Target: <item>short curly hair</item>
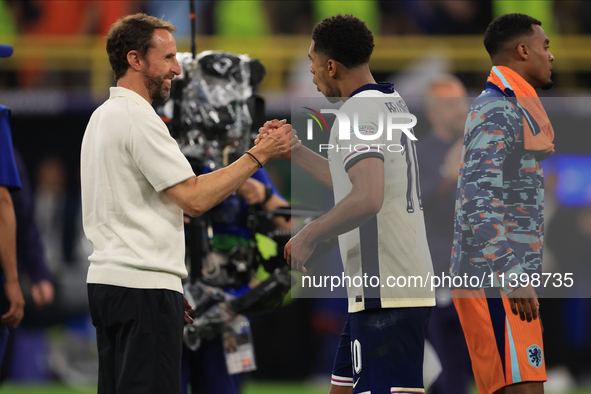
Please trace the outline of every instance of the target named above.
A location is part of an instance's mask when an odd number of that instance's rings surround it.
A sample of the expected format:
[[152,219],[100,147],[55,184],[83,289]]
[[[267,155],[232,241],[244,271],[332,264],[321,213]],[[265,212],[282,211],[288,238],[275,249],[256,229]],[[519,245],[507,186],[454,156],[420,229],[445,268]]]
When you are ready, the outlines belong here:
[[491,58],[498,54],[505,45],[515,39],[524,36],[531,36],[534,32],[532,26],[533,24],[541,26],[542,23],[538,20],[525,14],[515,13],[500,16],[493,20],[487,27],[484,37],[484,45]]
[[326,18],[316,25],[312,34],[312,39],[314,42],[314,52],[326,54],[329,58],[342,64],[349,69],[364,64],[368,63],[374,47],[374,41],[373,36],[370,30],[363,21],[351,15],[345,15],[337,14],[337,15]]
[[112,25],[108,33],[106,48],[110,64],[115,74],[115,81],[119,80],[126,73],[129,66],[127,59],[127,54],[133,50],[137,50],[142,58],[145,57],[151,45],[154,31],[157,29],[164,29],[172,33],[176,32],[176,28],[170,23],[157,18],[141,13],[129,15],[119,20]]

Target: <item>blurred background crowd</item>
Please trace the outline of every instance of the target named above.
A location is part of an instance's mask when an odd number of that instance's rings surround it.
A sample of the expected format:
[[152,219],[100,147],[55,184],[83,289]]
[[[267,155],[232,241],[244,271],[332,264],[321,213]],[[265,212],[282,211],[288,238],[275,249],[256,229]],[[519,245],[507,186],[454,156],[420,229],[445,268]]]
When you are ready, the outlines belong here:
[[[321,97],[312,82],[307,55],[312,27],[326,16],[348,12],[367,22],[377,41],[370,66],[378,81],[392,81],[419,119],[415,132],[428,160],[418,159],[432,199],[438,203],[448,198],[454,187],[439,189],[454,168],[445,154],[453,149],[467,112],[466,102],[448,101],[446,97],[476,97],[483,88],[491,65],[481,39],[487,25],[497,15],[514,12],[526,13],[542,21],[555,59],[553,72],[554,88],[540,95],[556,130],[556,155],[544,162],[546,181],[546,226],[545,271],[575,272],[574,280],[591,284],[591,137],[591,2],[580,0],[530,1],[477,0],[253,1],[196,1],[197,51],[222,50],[257,57],[268,71],[257,92],[266,100],[266,118],[291,118],[290,97]],[[112,23],[130,13],[143,12],[172,22],[177,28],[176,38],[179,52],[190,51],[189,1],[104,1],[0,0],[0,43],[14,45],[14,56],[0,61],[0,102],[12,110],[13,141],[31,185],[31,210],[43,245],[42,255],[50,272],[42,276],[22,272],[23,291],[44,280],[52,283],[56,293],[53,301],[35,302],[29,290],[24,321],[15,333],[0,373],[0,379],[18,382],[51,382],[87,383],[96,370],[94,332],[87,310],[85,277],[92,247],[83,235],[80,216],[79,171],[80,143],[91,112],[108,97],[108,89],[114,82],[105,51],[105,37]],[[347,312],[343,299],[295,298],[273,314],[252,318],[258,370],[249,374],[251,379],[316,380],[328,384],[333,355]],[[559,393],[591,387],[591,301],[585,292],[568,294],[566,299],[542,299],[547,364],[551,380],[546,390]],[[289,163],[273,163],[266,166],[277,188],[288,199],[292,195]],[[472,386],[469,366],[459,352],[441,360],[443,369],[461,369],[468,389]],[[452,213],[431,212],[425,203],[428,230],[436,237],[440,223],[450,223]],[[430,335],[435,342],[437,333],[454,330],[443,317]],[[425,104],[424,96],[441,97],[437,105]],[[330,243],[317,253],[334,253]],[[430,179],[427,173],[438,173],[439,179]],[[431,393],[445,393],[434,386]],[[432,253],[439,247],[431,244]]]

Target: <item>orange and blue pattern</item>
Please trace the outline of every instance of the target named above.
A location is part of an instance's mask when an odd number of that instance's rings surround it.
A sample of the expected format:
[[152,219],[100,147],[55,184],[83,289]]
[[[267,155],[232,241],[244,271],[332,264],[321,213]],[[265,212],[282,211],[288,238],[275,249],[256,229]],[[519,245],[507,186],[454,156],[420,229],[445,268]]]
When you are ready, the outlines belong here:
[[492,394],[503,393],[503,387],[524,382],[542,382],[547,380],[540,320],[533,320],[529,322],[521,321],[519,316],[512,313],[508,297],[499,289],[480,289],[476,290],[454,289],[452,293],[454,302],[466,339],[478,392]]
[[531,278],[534,273],[541,274],[544,217],[543,212],[544,185],[542,169],[533,152],[524,148],[523,126],[524,111],[515,98],[507,98],[500,89],[487,83],[487,89],[473,102],[465,127],[463,153],[456,197],[454,236],[450,269],[451,276],[463,276],[483,278],[482,287],[503,287],[505,293],[511,292],[515,283],[514,278],[524,272]]

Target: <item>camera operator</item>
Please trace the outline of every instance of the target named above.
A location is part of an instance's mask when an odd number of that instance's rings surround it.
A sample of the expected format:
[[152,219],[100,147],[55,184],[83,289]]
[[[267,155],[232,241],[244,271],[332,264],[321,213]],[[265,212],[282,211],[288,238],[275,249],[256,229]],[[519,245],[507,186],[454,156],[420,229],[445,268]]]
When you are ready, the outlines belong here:
[[[187,249],[187,260],[190,277],[184,284],[185,294],[196,311],[190,315],[196,320],[184,328],[184,336],[181,393],[218,394],[236,394],[240,392],[241,374],[256,369],[248,319],[244,315],[269,312],[281,303],[284,293],[280,288],[290,281],[281,267],[287,267],[281,252],[291,233],[290,211],[288,203],[279,192],[264,169],[259,169],[238,188],[236,192],[205,214],[197,218],[185,217]],[[164,102],[154,102],[155,110],[162,116],[196,174],[209,173],[213,169],[226,167],[241,156],[252,144],[253,125],[264,122],[264,100],[253,94],[254,89],[265,77],[265,68],[259,61],[248,56],[219,51],[205,51],[199,54],[177,53],[177,59],[182,69],[181,74],[172,86],[170,99]],[[271,275],[261,283],[258,267],[262,266]]]
[[183,297],[181,279],[187,276],[184,260],[183,210],[191,216],[199,216],[228,197],[266,162],[290,156],[291,127],[283,127],[277,137],[252,149],[228,167],[197,177],[165,125],[151,106],[152,100],[168,98],[172,80],[181,70],[176,58],[175,27],[169,23],[142,13],[122,18],[111,27],[107,40],[107,52],[118,85],[111,89],[110,98],[92,114],[82,143],[81,167],[83,222],[86,235],[94,247],[87,279],[91,316],[97,331],[97,344],[99,352],[99,393],[131,392],[156,393],[180,392],[180,379],[183,320],[191,322],[187,312],[194,311]]
[[[269,211],[289,205],[279,193],[264,169],[260,169],[239,188],[236,193],[212,210],[213,237],[214,235],[213,250],[217,253],[227,253],[239,245],[249,244],[255,241],[248,235],[250,231],[246,218],[250,209]],[[208,394],[238,394],[240,390],[241,374],[229,374],[224,353],[222,335],[217,335],[210,339],[202,338],[199,346],[195,351],[183,346],[183,378],[183,385],[181,393],[187,393],[187,386],[184,382],[190,383],[191,393]],[[243,283],[249,278],[241,276],[233,289],[219,282],[219,287],[235,296],[240,296],[251,290],[252,283]],[[277,227],[290,229],[290,222],[281,217],[276,217],[273,224]],[[215,218],[218,210],[224,210],[224,224]],[[256,245],[251,245],[247,248],[256,248]]]

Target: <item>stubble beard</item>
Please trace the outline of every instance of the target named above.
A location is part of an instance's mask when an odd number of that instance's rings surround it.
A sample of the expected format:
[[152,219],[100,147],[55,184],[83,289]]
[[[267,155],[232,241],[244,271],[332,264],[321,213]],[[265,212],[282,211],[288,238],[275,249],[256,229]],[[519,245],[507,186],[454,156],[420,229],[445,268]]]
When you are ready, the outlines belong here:
[[164,81],[165,77],[153,77],[149,75],[144,73],[143,76],[144,83],[149,95],[152,100],[167,100],[170,96],[170,88],[166,86]]

